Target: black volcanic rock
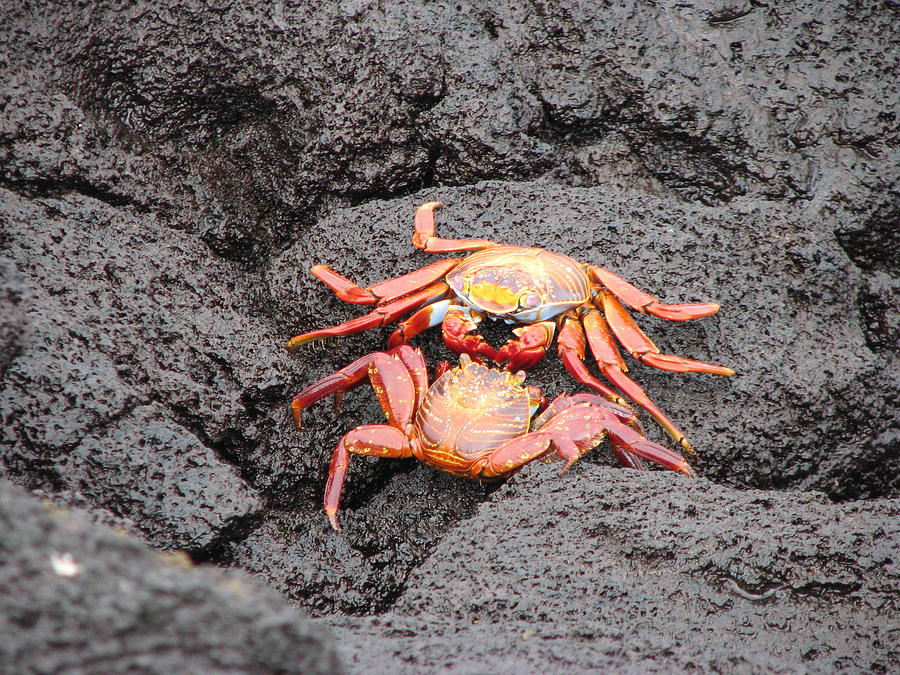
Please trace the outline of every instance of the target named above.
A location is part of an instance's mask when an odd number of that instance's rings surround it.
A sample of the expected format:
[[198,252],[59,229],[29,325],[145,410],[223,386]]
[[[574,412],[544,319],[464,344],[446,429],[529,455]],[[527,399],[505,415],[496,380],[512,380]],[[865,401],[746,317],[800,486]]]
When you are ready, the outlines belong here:
[[[337,627],[348,668],[422,671],[537,670],[895,670],[896,555],[900,465],[898,265],[898,4],[798,2],[784,7],[749,2],[614,6],[571,3],[244,3],[226,8],[190,0],[168,8],[144,3],[7,3],[0,24],[0,475],[56,503],[129,530],[154,546],[254,572],[290,601]],[[388,328],[285,354],[287,337],[361,315],[307,273],[312,264],[327,264],[366,285],[436,260],[409,245],[416,206],[436,198],[447,205],[438,215],[440,234],[544,246],[611,269],[666,302],[719,301],[720,314],[679,325],[639,315],[639,323],[664,351],[733,366],[735,378],[669,374],[634,364],[630,372],[699,448],[701,481],[611,470],[605,448],[586,457],[562,479],[554,467],[534,466],[498,490],[446,476],[410,461],[355,459],[343,504],[341,536],[329,531],[320,506],[330,453],[346,429],[383,419],[371,394],[348,395],[338,416],[325,403],[307,411],[305,431],[294,430],[285,405],[300,387],[385,344]],[[549,396],[579,389],[552,353],[528,378]],[[417,338],[431,365],[450,356],[434,329]],[[489,340],[506,340],[508,328],[486,324]],[[21,561],[11,560],[4,573],[22,575]]]
[[334,673],[340,669],[328,634],[298,612],[287,610],[276,594],[259,582],[237,572],[195,568],[185,554],[160,554],[126,534],[96,525],[82,513],[64,511],[34,499],[5,480],[0,480],[0,627],[0,669],[4,672],[90,672],[195,673],[227,672],[284,673]]
[[896,613],[900,579],[896,544],[900,535],[900,507],[894,499],[831,505],[821,494],[726,489],[708,482],[585,465],[562,476],[535,464],[512,479],[471,518],[447,534],[411,579],[390,613],[374,617],[344,619],[338,625],[338,642],[350,664],[359,672],[479,672],[487,662],[501,672],[689,672],[836,672],[892,672],[900,662],[897,624],[888,618]]

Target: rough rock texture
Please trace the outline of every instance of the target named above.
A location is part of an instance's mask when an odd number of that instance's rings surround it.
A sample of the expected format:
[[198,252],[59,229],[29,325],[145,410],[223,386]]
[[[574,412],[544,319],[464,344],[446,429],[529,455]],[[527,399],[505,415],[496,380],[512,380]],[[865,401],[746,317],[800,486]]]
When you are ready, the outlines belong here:
[[[900,573],[896,543],[900,533],[900,506],[895,500],[832,505],[821,495],[728,490],[708,482],[585,466],[560,478],[537,464],[517,475],[469,520],[446,535],[424,566],[416,571],[390,613],[373,618],[343,620],[339,631],[343,652],[355,669],[383,672],[483,672],[485,663],[500,672],[568,671],[685,672],[834,672],[840,670],[890,673],[900,664],[900,625],[892,619],[900,608]],[[379,663],[370,663],[371,653],[381,654]]]
[[[62,505],[78,506],[161,547],[258,573],[287,599],[335,625],[350,669],[409,660],[425,645],[434,653],[421,667],[479,671],[478,653],[495,669],[713,670],[897,669],[896,636],[875,610],[896,594],[896,570],[877,546],[897,549],[900,449],[897,293],[900,289],[897,4],[706,2],[602,6],[585,3],[362,2],[242,4],[233,8],[192,1],[170,8],[135,3],[12,3],[0,19],[0,473]],[[608,451],[593,453],[563,479],[541,466],[495,492],[404,461],[355,460],[343,507],[344,535],[331,534],[319,510],[328,457],[342,432],[382,415],[370,395],[348,395],[341,416],[324,404],[307,412],[305,432],[292,428],[285,404],[301,386],[384,344],[387,328],[288,356],[282,346],[290,335],[360,315],[306,273],[323,262],[367,284],[436,260],[408,245],[416,205],[441,199],[440,234],[542,245],[608,267],[668,302],[714,300],[724,307],[720,315],[680,325],[640,316],[640,323],[663,350],[733,366],[736,378],[666,374],[636,364],[630,372],[702,451],[701,473],[715,484],[607,471]],[[555,577],[564,593],[520,582],[521,599],[478,608],[477,589],[568,567],[582,558],[599,584],[595,612],[583,577]],[[528,377],[551,395],[577,388],[553,354]],[[621,580],[623,571],[674,575],[678,598]],[[449,356],[434,331],[417,338],[431,363]],[[719,536],[734,514],[748,538]],[[625,528],[638,550],[619,568]],[[514,650],[499,636],[531,632]],[[509,332],[493,325],[485,331],[496,342]],[[697,622],[716,632],[688,631]]]
[[47,672],[92,673],[101,672],[184,673],[334,673],[340,668],[325,631],[297,613],[286,609],[278,596],[259,582],[237,572],[195,568],[186,555],[156,553],[132,537],[92,523],[83,513],[66,512],[30,497],[4,479],[0,483],[0,589],[0,669],[4,672]]

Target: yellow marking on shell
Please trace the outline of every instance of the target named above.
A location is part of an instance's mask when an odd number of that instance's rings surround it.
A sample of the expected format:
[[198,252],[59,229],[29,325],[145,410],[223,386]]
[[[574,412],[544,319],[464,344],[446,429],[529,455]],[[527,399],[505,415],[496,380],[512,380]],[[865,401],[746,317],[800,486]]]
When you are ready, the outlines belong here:
[[517,306],[518,302],[518,294],[513,292],[508,288],[485,282],[486,283],[474,284],[470,285],[468,290],[471,298],[476,301],[486,301],[509,306]]

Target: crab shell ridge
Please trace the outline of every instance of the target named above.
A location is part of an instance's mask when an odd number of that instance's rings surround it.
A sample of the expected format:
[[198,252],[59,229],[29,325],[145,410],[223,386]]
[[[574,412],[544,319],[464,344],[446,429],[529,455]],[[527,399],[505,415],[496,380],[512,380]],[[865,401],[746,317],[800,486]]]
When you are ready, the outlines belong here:
[[466,476],[472,463],[504,442],[528,433],[533,404],[526,387],[522,385],[525,375],[487,367],[462,354],[459,366],[450,370],[437,380],[428,391],[416,416],[415,423],[415,436],[424,462],[448,472]]
[[570,257],[543,249],[514,246],[496,246],[470,255],[446,276],[447,283],[461,301],[473,309],[510,322],[523,323],[545,320],[587,302],[591,296],[591,282],[583,266]]

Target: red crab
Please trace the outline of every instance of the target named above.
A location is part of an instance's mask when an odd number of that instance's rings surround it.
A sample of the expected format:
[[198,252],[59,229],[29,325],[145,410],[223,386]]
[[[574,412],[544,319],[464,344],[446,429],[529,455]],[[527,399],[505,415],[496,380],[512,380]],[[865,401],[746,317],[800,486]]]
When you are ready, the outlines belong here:
[[[345,301],[376,306],[372,312],[339,325],[295,336],[287,344],[289,351],[321,338],[354,334],[405,318],[390,337],[388,347],[405,343],[425,329],[441,324],[444,342],[453,352],[489,359],[513,371],[538,364],[558,332],[558,352],[567,370],[576,380],[620,405],[628,405],[618,394],[595,378],[584,363],[587,345],[603,374],[614,386],[650,413],[685,451],[694,454],[686,438],[627,373],[617,342],[642,363],[673,372],[698,372],[732,376],[732,369],[660,352],[622,305],[675,322],[710,315],[720,309],[717,304],[664,304],[602,267],[581,263],[564,255],[538,248],[497,244],[486,240],[454,240],[435,237],[434,210],[443,205],[437,201],[421,205],[415,215],[413,245],[428,252],[478,251],[464,258],[445,258],[413,272],[364,288],[325,266],[315,265],[310,271]],[[474,330],[485,316],[523,325],[513,330],[516,336],[497,350]]]
[[545,404],[539,388],[522,386],[525,375],[485,366],[463,354],[457,367],[450,369],[446,362],[439,367],[435,382],[429,386],[426,366],[421,351],[406,344],[386,351],[369,354],[304,389],[293,400],[291,405],[297,427],[301,428],[301,410],[333,393],[339,397],[368,378],[389,424],[358,426],[342,437],[332,455],[324,498],[324,509],[333,528],[338,531],[337,513],[351,454],[398,458],[414,457],[433,468],[461,477],[481,480],[500,479],[510,475],[532,460],[557,458],[565,461],[564,471],[588,451],[599,445],[608,434],[621,465],[642,470],[644,459],[693,477],[695,472],[681,455],[642,436],[633,412],[593,394],[561,395],[532,420],[534,413]]

